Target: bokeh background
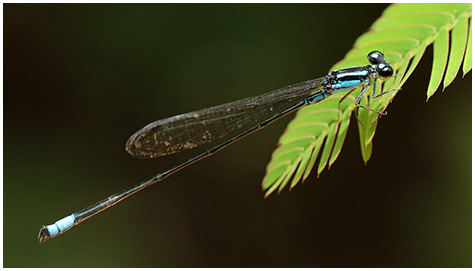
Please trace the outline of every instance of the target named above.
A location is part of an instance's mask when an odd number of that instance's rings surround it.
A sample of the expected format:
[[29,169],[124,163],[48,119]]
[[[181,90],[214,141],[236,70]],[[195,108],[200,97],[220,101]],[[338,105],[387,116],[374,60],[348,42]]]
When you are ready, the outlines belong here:
[[428,50],[421,64],[388,109],[389,114],[380,121],[374,141],[373,156],[366,167],[362,161],[356,124],[353,120],[338,161],[318,179],[314,171],[305,183],[264,200],[260,185],[276,142],[293,114],[153,186],[60,236],[40,245],[36,239],[39,228],[180,163],[195,153],[189,152],[151,160],[134,159],[124,151],[125,142],[136,130],[155,120],[263,93],[293,83],[325,75],[331,66],[343,57],[355,40],[380,16],[386,5],[334,4],[269,5],[233,4],[178,4],[66,5],[4,4],[4,105],[3,262],[5,267],[471,267],[471,73],[461,80],[461,73],[445,92],[438,91],[427,103],[425,94],[430,73],[432,50]]

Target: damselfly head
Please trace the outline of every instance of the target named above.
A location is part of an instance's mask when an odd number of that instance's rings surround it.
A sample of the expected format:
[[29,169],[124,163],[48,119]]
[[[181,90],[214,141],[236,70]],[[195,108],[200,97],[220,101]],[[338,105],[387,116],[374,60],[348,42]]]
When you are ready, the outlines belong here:
[[375,67],[379,78],[383,80],[385,80],[391,77],[394,73],[393,68],[389,65],[384,57],[383,53],[382,53],[378,51],[373,51],[369,53],[367,57],[369,62]]
[[373,51],[369,53],[367,57],[369,62],[373,65],[376,65],[382,63],[387,63],[385,59],[383,54],[381,52],[377,51]]
[[385,63],[380,63],[382,64],[377,65],[377,72],[380,79],[385,80],[393,76],[394,72],[392,67]]

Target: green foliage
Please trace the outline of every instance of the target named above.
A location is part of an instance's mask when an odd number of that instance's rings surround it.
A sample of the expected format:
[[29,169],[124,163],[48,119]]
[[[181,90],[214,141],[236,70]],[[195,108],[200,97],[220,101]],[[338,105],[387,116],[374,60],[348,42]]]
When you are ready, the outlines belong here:
[[[333,66],[331,70],[347,67],[367,65],[366,57],[369,52],[375,50],[381,51],[396,71],[396,76],[384,83],[379,83],[378,87],[384,91],[393,88],[401,88],[418,64],[428,46],[434,43],[434,60],[427,95],[427,100],[434,94],[443,79],[443,88],[447,87],[454,79],[461,65],[465,74],[472,69],[471,58],[472,53],[471,42],[471,4],[395,4],[388,7],[365,34],[359,37],[344,59]],[[340,104],[341,113],[338,112],[338,103],[344,93],[336,94],[317,104],[306,107],[298,111],[296,117],[289,123],[285,132],[280,138],[278,148],[274,151],[262,184],[267,196],[276,190],[280,192],[290,183],[290,190],[301,180],[305,180],[316,163],[319,152],[321,153],[317,168],[317,175],[321,173],[326,166],[330,167],[336,160],[341,150],[350,121],[351,114],[355,109],[354,101],[359,92],[355,91]],[[368,110],[359,110],[359,117],[361,121],[359,128],[360,143],[363,159],[366,163],[371,156],[372,142],[380,115]],[[383,113],[398,91],[396,91],[375,99],[369,99],[370,92],[360,103]]]

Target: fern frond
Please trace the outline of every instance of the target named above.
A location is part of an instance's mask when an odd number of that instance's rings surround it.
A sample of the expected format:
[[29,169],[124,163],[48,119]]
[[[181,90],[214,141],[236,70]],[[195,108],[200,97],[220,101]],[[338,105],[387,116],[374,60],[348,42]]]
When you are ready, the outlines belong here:
[[[344,59],[333,66],[331,70],[354,66],[366,65],[366,56],[369,51],[381,50],[396,71],[396,76],[384,83],[380,83],[378,87],[384,91],[393,88],[401,88],[415,69],[428,46],[434,43],[434,60],[427,95],[427,100],[434,94],[442,81],[444,89],[452,82],[462,65],[464,75],[471,70],[471,4],[395,4],[388,7],[366,33],[359,37]],[[341,113],[338,112],[338,103],[344,93],[336,94],[317,104],[301,109],[290,123],[280,139],[278,148],[274,151],[262,184],[266,197],[276,190],[281,191],[289,184],[291,190],[298,182],[306,180],[320,153],[317,171],[318,176],[326,166],[330,167],[336,160],[341,150],[350,122],[351,113],[355,110],[354,100],[359,92],[355,91],[340,105]],[[372,142],[380,115],[368,110],[359,110],[359,118],[362,124],[358,126],[362,156],[365,163],[371,158]],[[370,99],[369,94],[360,102],[382,113],[398,92],[395,91],[376,99]]]

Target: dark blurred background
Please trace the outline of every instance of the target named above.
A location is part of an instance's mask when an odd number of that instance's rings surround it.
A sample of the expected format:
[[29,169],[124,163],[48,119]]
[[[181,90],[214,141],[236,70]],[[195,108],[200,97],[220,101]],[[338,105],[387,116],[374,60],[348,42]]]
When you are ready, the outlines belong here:
[[147,189],[58,237],[40,245],[36,238],[41,227],[148,178],[189,158],[189,152],[151,160],[133,159],[124,150],[125,142],[136,130],[155,120],[263,93],[293,83],[325,75],[333,64],[342,59],[357,37],[366,31],[387,5],[320,4],[292,5],[211,4],[67,5],[4,4],[4,191],[3,258],[5,267],[471,267],[471,73],[461,80],[461,73],[445,92],[438,91],[427,103],[425,94],[430,76],[432,49],[428,50],[421,64],[388,109],[388,115],[380,120],[374,141],[373,156],[366,167],[361,157],[357,129],[353,120],[338,161],[318,179],[314,170],[305,183],[264,200],[261,183],[270,156],[292,115]]

